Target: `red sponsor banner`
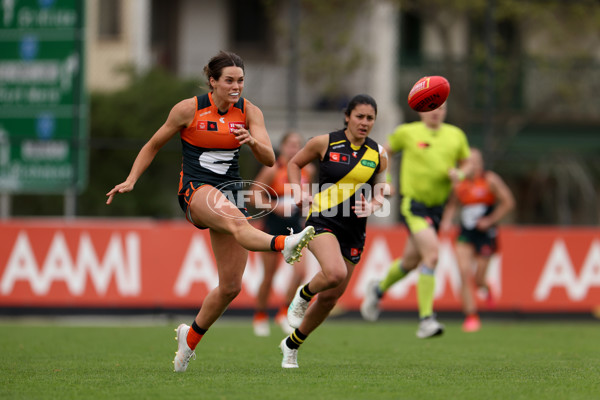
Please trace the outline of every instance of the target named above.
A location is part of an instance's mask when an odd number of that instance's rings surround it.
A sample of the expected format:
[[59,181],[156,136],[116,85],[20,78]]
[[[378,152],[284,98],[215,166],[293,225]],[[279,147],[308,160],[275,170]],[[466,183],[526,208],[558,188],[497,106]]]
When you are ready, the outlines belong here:
[[[185,222],[158,222],[147,220],[8,220],[0,223],[0,307],[83,307],[198,308],[208,291],[218,284],[217,268],[211,250],[208,232],[198,230]],[[530,312],[588,312],[600,305],[600,228],[555,228],[501,227],[499,234],[501,252],[493,257],[487,277],[497,296],[496,310]],[[340,302],[345,309],[357,311],[369,280],[382,278],[393,259],[400,256],[406,239],[405,229],[398,227],[389,228],[369,226],[366,246],[352,280]],[[460,310],[460,281],[451,237],[442,237],[436,274],[436,310]],[[259,253],[250,253],[243,279],[243,290],[232,304],[231,308],[253,308],[256,294],[262,278],[262,261]],[[381,304],[385,310],[417,310],[415,286],[418,275],[414,272],[389,290]],[[271,306],[278,306],[285,294],[292,267],[282,261],[274,280]],[[316,259],[307,253],[307,280],[319,269]]]
[[230,133],[232,133],[237,130],[242,128],[245,127],[245,123],[243,122],[229,122],[229,127]]

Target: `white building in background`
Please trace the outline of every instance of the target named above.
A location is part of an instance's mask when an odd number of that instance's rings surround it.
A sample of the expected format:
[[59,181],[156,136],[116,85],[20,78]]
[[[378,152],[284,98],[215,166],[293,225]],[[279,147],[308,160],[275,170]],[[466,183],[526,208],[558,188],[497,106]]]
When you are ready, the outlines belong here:
[[[220,50],[234,51],[244,57],[247,80],[244,95],[264,110],[268,130],[276,144],[280,135],[290,127],[288,119],[288,68],[289,46],[275,28],[266,28],[268,24],[260,0],[86,0],[87,84],[90,90],[115,90],[127,84],[127,75],[118,72],[123,66],[130,65],[141,71],[156,65],[164,66],[181,77],[197,78],[200,84],[205,81],[201,71],[208,60]],[[359,93],[368,93],[378,101],[378,120],[372,137],[383,142],[386,136],[402,119],[400,109],[396,104],[397,83],[395,78],[398,58],[398,12],[389,1],[370,1],[365,7],[367,13],[361,14],[352,38],[368,55],[370,61],[354,72],[349,80],[343,80],[343,93],[349,97]],[[300,78],[297,87],[297,129],[306,137],[329,132],[342,126],[343,118],[340,110],[315,111],[315,105],[323,95],[318,86]],[[289,11],[283,6],[275,19],[278,25],[288,26]],[[290,1],[280,3],[287,6]]]

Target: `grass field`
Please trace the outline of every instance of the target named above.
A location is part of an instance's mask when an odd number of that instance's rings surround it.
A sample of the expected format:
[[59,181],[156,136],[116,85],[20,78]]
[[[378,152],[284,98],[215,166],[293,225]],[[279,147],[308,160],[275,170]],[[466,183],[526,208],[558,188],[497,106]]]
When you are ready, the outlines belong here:
[[388,320],[373,324],[350,320],[329,320],[312,335],[299,351],[299,370],[284,370],[280,367],[281,357],[277,346],[284,335],[273,325],[271,338],[253,337],[250,320],[222,319],[214,325],[196,350],[197,359],[192,361],[186,373],[177,374],[172,371],[172,361],[176,347],[173,328],[178,324],[139,326],[86,326],[34,323],[0,323],[0,399],[307,399],[555,399],[600,399],[600,325],[596,322],[516,322],[485,321],[481,332],[468,334],[461,333],[459,321],[447,322],[447,333],[441,338],[421,340],[415,338],[416,322],[406,320]]

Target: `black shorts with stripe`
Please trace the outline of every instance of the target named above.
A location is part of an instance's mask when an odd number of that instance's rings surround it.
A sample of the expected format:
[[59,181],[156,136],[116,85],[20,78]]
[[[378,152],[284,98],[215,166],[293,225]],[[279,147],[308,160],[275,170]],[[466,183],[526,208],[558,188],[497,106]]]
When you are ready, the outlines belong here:
[[306,224],[308,226],[313,226],[315,229],[315,235],[330,233],[335,236],[339,244],[341,252],[343,257],[353,264],[358,264],[361,258],[364,247],[366,237],[366,233],[362,236],[362,240],[355,237],[351,237],[346,234],[347,230],[345,229],[337,228],[333,226],[319,223],[319,221],[309,219]]
[[438,233],[444,209],[444,205],[428,206],[407,196],[403,196],[401,199],[400,214],[401,221],[409,230],[412,234],[417,233],[428,227],[432,227]]
[[469,243],[474,246],[476,254],[481,256],[488,257],[497,252],[498,248],[497,237],[497,229],[493,227],[485,231],[483,231],[476,229],[467,229],[462,226],[458,238],[458,242],[465,243]]
[[[180,207],[184,213],[187,220],[199,229],[207,229],[207,227],[198,225],[192,220],[189,205],[194,194],[199,188],[205,185],[209,185],[211,184],[200,182],[190,182],[184,185],[178,195],[178,199]],[[237,190],[232,190],[229,187],[227,192],[220,191],[234,204],[235,204],[240,211],[246,218],[250,218],[247,210],[243,204],[241,206],[235,203],[237,198],[238,200]]]

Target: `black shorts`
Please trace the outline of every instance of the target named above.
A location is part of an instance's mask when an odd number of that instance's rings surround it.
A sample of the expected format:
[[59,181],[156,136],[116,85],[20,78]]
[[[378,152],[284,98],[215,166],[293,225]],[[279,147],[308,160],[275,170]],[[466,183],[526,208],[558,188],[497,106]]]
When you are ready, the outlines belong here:
[[[192,220],[191,215],[191,211],[189,207],[193,196],[198,189],[203,186],[210,184],[198,182],[190,182],[182,188],[178,195],[179,204],[181,208],[184,213],[187,220],[198,229],[206,229],[208,228],[197,224]],[[246,218],[250,218],[247,210],[244,206],[243,208],[238,206],[238,208]],[[234,197],[237,198],[237,195]]]
[[413,234],[429,227],[433,227],[437,233],[438,232],[445,205],[432,206],[428,206],[423,203],[417,201],[406,196],[401,197],[401,209],[401,221],[409,230]]
[[265,232],[274,235],[289,235],[290,231],[288,228],[292,229],[295,234],[301,231],[303,225],[300,213],[299,211],[293,215],[289,217],[283,217],[272,212],[267,215],[265,222]]
[[323,224],[321,224],[316,221],[309,220],[306,224],[315,227],[315,236],[322,234],[333,234],[338,241],[342,255],[346,259],[353,264],[358,264],[361,258],[365,243],[366,235],[363,235],[362,240],[358,240],[350,238],[342,231]]
[[461,230],[457,240],[462,243],[469,243],[474,246],[476,254],[482,256],[489,257],[498,251],[497,239],[497,232],[496,228],[491,228],[486,231],[482,231],[475,229],[468,230],[461,226]]

